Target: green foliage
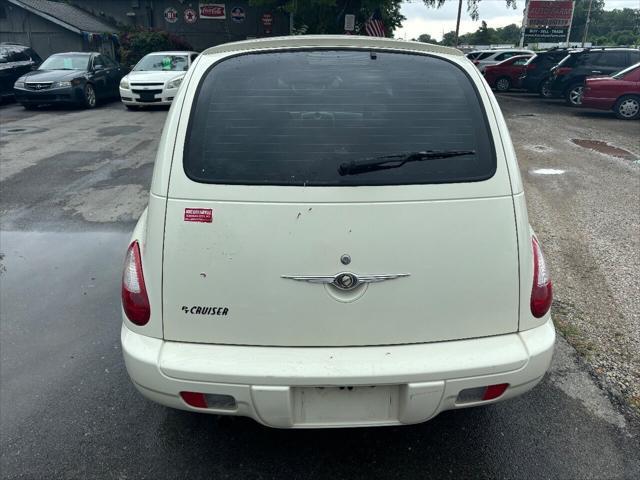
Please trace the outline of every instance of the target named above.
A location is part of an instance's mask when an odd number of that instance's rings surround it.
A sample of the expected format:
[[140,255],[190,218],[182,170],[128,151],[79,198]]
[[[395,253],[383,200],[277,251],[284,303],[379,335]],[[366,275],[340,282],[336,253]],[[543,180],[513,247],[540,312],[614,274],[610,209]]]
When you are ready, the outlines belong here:
[[[587,40],[597,45],[640,45],[640,9],[634,9],[627,8],[608,11],[595,11],[595,17],[593,9],[590,23]],[[572,28],[571,41],[581,41],[584,32],[584,28],[586,21],[586,16],[581,24],[574,16],[574,27]]]
[[[497,29],[491,28],[489,28],[484,20],[476,32],[468,33],[460,36],[458,45],[486,45],[497,44],[504,45],[508,44],[515,45],[518,43],[520,36],[520,27],[514,23]],[[455,39],[455,32],[452,31],[444,34],[443,40],[439,43],[446,46],[453,46]]]
[[428,34],[423,34],[418,37],[417,41],[424,43],[439,43],[434,39]]
[[120,33],[119,37],[120,47],[119,51],[121,63],[128,66],[135,64],[144,56],[155,51],[172,50],[193,50],[192,46],[182,38],[165,31],[146,29],[142,27],[125,27]]
[[366,21],[377,8],[379,7],[386,31],[387,36],[391,37],[394,30],[400,26],[405,18],[400,12],[400,7],[402,0],[265,0],[250,0],[249,5],[283,11],[293,14],[294,22],[294,33],[301,34],[344,34],[344,14],[354,14],[356,17],[355,34],[364,34],[363,26]]

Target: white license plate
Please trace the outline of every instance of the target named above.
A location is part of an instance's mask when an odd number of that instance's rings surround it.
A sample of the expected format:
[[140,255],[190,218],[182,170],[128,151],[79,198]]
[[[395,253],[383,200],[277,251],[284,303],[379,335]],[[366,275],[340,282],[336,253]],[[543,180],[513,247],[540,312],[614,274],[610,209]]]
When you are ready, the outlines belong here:
[[398,417],[399,387],[394,385],[388,386],[381,386],[327,387],[308,387],[294,388],[293,393],[294,423],[298,425],[329,424],[339,425],[344,424],[382,424],[395,422]]

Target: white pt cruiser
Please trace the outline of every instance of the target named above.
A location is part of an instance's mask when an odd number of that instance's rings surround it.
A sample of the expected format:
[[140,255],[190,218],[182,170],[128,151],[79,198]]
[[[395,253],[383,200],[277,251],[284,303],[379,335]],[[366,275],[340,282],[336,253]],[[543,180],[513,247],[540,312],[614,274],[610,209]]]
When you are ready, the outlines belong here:
[[159,145],[148,206],[136,226],[126,258],[122,287],[123,321],[121,338],[127,370],[137,389],[147,398],[170,407],[204,413],[248,416],[267,426],[300,428],[395,425],[423,422],[443,411],[492,403],[524,394],[542,379],[551,361],[556,332],[549,314],[553,290],[539,244],[529,225],[523,187],[512,142],[498,104],[479,72],[458,50],[426,44],[356,36],[305,36],[255,40],[216,46],[202,53],[186,74],[170,110]]

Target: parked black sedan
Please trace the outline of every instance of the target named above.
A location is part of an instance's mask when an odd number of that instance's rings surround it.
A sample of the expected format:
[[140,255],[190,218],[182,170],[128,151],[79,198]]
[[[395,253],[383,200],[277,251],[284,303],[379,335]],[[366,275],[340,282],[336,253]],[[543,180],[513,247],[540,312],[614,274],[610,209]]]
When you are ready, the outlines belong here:
[[37,70],[28,73],[17,80],[14,85],[16,99],[27,109],[31,109],[43,104],[68,103],[81,105],[87,108],[94,108],[100,99],[115,98],[119,96],[119,85],[121,78],[128,72],[107,56],[93,52],[69,52],[55,54],[46,59]]
[[0,100],[6,97],[10,97],[14,95],[13,87],[16,80],[26,73],[38,67],[43,61],[34,50],[26,46],[18,44],[4,42],[0,44]]

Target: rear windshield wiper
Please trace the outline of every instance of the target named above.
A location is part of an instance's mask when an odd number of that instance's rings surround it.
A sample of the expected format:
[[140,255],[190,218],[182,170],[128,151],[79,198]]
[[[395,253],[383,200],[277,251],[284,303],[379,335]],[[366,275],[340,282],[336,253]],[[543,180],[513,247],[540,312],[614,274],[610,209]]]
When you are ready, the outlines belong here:
[[346,162],[339,165],[338,172],[341,176],[351,175],[355,175],[363,173],[402,167],[404,165],[410,162],[416,162],[476,154],[475,150],[448,150],[442,151],[428,150],[424,151],[409,152],[384,156],[375,157],[370,159]]

